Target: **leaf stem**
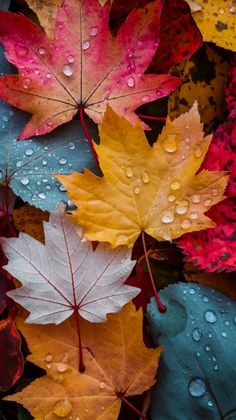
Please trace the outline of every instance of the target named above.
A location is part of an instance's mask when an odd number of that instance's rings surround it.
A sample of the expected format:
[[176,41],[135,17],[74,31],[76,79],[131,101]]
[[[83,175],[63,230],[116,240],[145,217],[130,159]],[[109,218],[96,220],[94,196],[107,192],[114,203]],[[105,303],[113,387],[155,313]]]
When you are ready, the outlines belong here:
[[127,405],[137,414],[139,415],[142,420],[147,420],[145,416],[131,403],[129,402],[125,396],[121,393],[119,395],[119,393],[117,394],[119,399],[120,399]]
[[97,164],[99,164],[98,159],[98,157],[93,145],[93,142],[91,136],[90,136],[85,122],[84,115],[84,110],[82,106],[79,109],[79,114],[83,130],[86,137],[88,141],[92,152],[95,160]]
[[79,360],[79,370],[81,373],[85,371],[85,368],[83,360],[82,342],[81,337],[80,327],[79,318],[78,310],[76,307],[74,310],[74,318],[76,323],[77,331],[78,342]]
[[143,230],[141,234],[142,236],[142,240],[143,248],[145,256],[147,266],[148,270],[149,276],[154,293],[154,294],[157,304],[159,312],[163,313],[166,312],[166,307],[161,301],[157,291],[156,288],[152,273],[148,255],[147,248],[146,249],[145,234]]
[[149,116],[147,116],[143,114],[137,113],[137,114],[140,118],[152,120],[163,122],[166,122],[166,117]]
[[9,234],[13,235],[12,236],[12,237],[16,237],[17,236],[16,232],[14,228],[9,220],[8,207],[8,183],[6,183],[3,188],[2,201],[2,205],[3,217],[7,226],[9,230]]

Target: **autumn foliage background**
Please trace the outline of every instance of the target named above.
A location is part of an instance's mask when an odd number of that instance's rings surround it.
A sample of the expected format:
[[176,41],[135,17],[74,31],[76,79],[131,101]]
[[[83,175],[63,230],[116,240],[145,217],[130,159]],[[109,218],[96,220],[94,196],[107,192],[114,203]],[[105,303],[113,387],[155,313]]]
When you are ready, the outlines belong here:
[[59,419],[81,420],[150,419],[233,419],[235,415],[236,344],[235,225],[236,61],[236,2],[232,0],[157,0],[153,1],[45,0],[0,0],[0,232],[1,236],[0,265],[0,416],[0,420]]

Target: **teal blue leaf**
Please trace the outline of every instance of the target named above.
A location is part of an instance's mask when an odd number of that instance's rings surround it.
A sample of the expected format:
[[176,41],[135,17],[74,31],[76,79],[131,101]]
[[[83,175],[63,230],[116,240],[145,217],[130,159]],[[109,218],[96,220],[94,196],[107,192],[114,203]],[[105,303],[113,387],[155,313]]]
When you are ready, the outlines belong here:
[[[52,175],[58,173],[66,175],[74,171],[81,172],[85,167],[93,171],[96,167],[93,156],[79,120],[74,120],[58,128],[54,131],[47,135],[23,141],[17,141],[17,137],[29,118],[28,114],[12,108],[7,104],[0,100],[0,185],[7,184],[14,192],[18,196],[23,200],[43,210],[51,211],[62,201],[68,202],[68,198],[63,187]],[[1,74],[5,74],[9,72],[9,65],[5,59],[2,48],[0,48],[0,70]],[[97,138],[95,129],[90,120],[88,120],[88,129],[92,137]]]
[[153,389],[152,408],[152,420],[196,420],[205,419],[209,420],[236,419],[236,316],[236,302],[219,292],[204,285],[179,283],[168,287],[160,292],[160,298],[167,308],[167,312],[163,314],[159,313],[154,298],[147,307],[147,315],[151,334],[156,345],[162,344],[164,348],[157,377],[157,382]]

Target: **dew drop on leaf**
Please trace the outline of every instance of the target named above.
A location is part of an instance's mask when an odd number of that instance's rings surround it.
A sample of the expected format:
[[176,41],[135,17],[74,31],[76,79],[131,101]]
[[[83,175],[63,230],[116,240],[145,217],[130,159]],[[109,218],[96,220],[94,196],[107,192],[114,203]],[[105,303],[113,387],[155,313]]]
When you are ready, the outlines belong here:
[[137,187],[135,189],[134,187],[134,192],[137,196],[140,192],[140,188],[138,187]]
[[236,14],[236,7],[234,6],[229,6],[229,8],[228,9],[231,14]]
[[149,101],[150,100],[150,96],[148,95],[144,95],[141,99],[142,102],[144,103]]
[[132,88],[133,87],[135,86],[135,79],[133,77],[129,77],[127,80],[127,83],[128,87]]
[[98,27],[97,26],[93,26],[92,28],[91,26],[90,33],[91,36],[96,36],[98,32]]
[[52,76],[52,74],[50,73],[46,73],[46,78],[50,79]]
[[72,406],[68,399],[66,397],[64,400],[59,402],[54,409],[53,412],[55,414],[59,417],[65,417],[70,414],[70,413],[72,410]]
[[89,40],[85,40],[87,41],[83,41],[82,45],[82,49],[84,50],[88,50],[89,49],[91,44]]
[[222,337],[226,338],[227,337],[227,333],[224,331],[222,332],[221,333]]
[[172,182],[170,186],[171,189],[174,190],[178,190],[180,189],[182,185],[180,181],[176,180]]
[[48,362],[52,362],[53,358],[52,354],[50,353],[48,353],[45,357],[45,361]]
[[164,212],[161,219],[163,223],[167,224],[173,222],[174,220],[174,215],[171,211],[167,211],[165,212]]
[[217,319],[216,316],[215,312],[208,310],[206,312],[205,310],[204,316],[205,320],[210,323],[215,323]]
[[46,199],[46,195],[42,192],[38,194],[38,197],[41,199]]
[[195,378],[191,380],[188,386],[188,388],[190,395],[197,398],[202,396],[206,391],[207,390],[206,385],[203,379],[199,378]]
[[208,207],[212,204],[212,200],[210,199],[208,199],[204,201],[204,206],[207,207]]
[[66,164],[67,162],[67,160],[66,159],[62,157],[63,158],[61,158],[57,161],[62,165]]
[[61,373],[64,373],[68,368],[68,364],[64,363],[57,363],[56,366],[57,371]]
[[69,55],[67,59],[69,61],[67,62],[71,64],[74,63],[75,59],[73,55]]
[[26,90],[27,89],[30,87],[31,83],[31,79],[27,77],[28,78],[24,78],[23,81],[23,86]]
[[63,71],[63,72],[65,76],[69,77],[73,75],[73,71],[72,67],[68,64],[66,64],[65,66],[64,64]]
[[198,219],[199,216],[198,213],[191,213],[190,212],[189,217],[191,220],[194,220]]
[[163,146],[164,150],[169,153],[173,153],[177,151],[177,147],[176,136],[175,134],[169,134],[165,140],[164,138]]
[[191,220],[187,219],[184,219],[181,223],[181,228],[184,229],[188,229],[190,228],[192,223],[191,224]]
[[14,47],[16,54],[18,58],[25,58],[28,54],[29,50],[27,46],[20,42],[17,42]]
[[142,172],[141,177],[144,184],[148,184],[150,180],[150,178],[148,172],[144,170],[142,170]]
[[195,328],[192,333],[192,337],[195,342],[196,342],[200,341],[202,334],[200,330],[196,328]]
[[41,55],[45,55],[46,52],[44,47],[40,47],[38,50],[38,53]]
[[213,405],[213,401],[211,400],[209,400],[207,404],[208,404],[209,407],[212,407]]
[[59,189],[61,192],[65,192],[66,191],[66,187],[65,189],[64,185],[60,185],[59,188]]
[[176,197],[174,195],[170,194],[168,197],[168,201],[171,202],[175,201]]
[[25,155],[28,156],[32,156],[34,152],[35,151],[31,148],[27,148],[25,151]]
[[189,202],[187,200],[183,200],[181,201],[177,204],[175,208],[175,212],[180,215],[185,214],[188,212],[189,206]]
[[21,184],[26,185],[30,184],[29,183],[29,179],[26,177],[24,177],[20,180]]
[[200,203],[201,198],[199,194],[194,194],[192,197],[192,201],[195,205],[196,204]]
[[104,382],[100,382],[99,385],[100,389],[104,389],[105,387],[105,383]]
[[127,167],[125,171],[126,175],[128,178],[132,178],[133,176],[133,171],[131,167]]

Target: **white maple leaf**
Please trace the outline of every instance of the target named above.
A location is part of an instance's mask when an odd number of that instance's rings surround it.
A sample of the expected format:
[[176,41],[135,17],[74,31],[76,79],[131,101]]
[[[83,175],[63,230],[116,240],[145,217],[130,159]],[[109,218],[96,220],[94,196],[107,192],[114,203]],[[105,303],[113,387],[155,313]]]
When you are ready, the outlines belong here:
[[101,322],[106,320],[106,314],[118,311],[139,293],[140,289],[123,284],[137,261],[131,261],[131,251],[125,247],[120,247],[114,250],[106,244],[99,244],[94,252],[91,242],[83,239],[80,228],[66,217],[65,209],[62,204],[51,214],[49,222],[44,222],[45,240],[45,246],[27,234],[20,233],[19,238],[1,238],[2,247],[9,261],[4,268],[13,276],[22,282],[22,287],[8,292],[8,295],[30,312],[27,322],[41,324],[53,323],[58,324],[65,320],[77,310],[82,317],[91,322]]

